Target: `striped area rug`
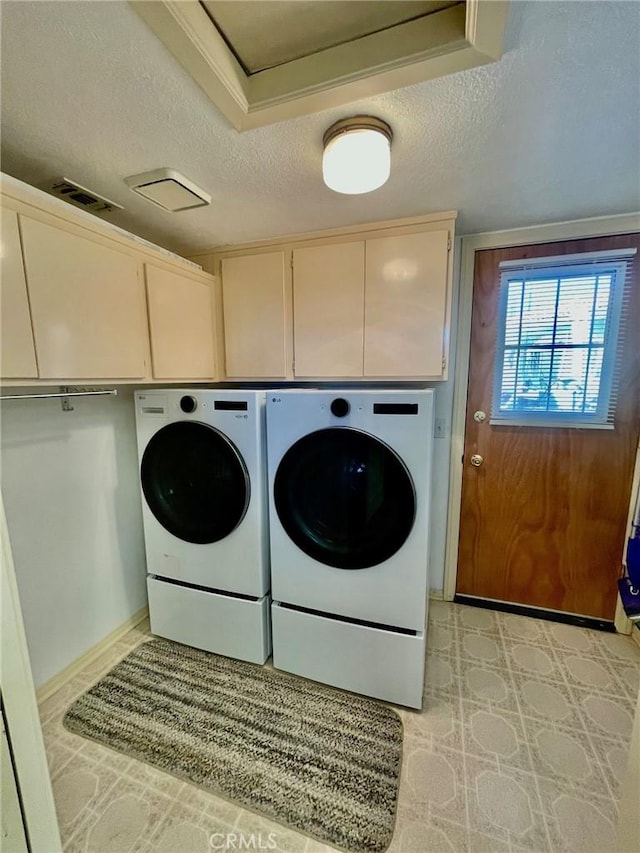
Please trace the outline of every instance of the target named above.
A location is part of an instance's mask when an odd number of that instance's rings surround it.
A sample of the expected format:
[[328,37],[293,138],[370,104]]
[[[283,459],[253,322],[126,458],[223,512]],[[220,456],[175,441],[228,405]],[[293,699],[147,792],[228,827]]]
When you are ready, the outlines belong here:
[[324,842],[355,853],[384,851],[392,839],[402,752],[402,722],[396,713],[379,703],[267,668],[222,657],[164,640],[144,642],[71,706],[63,721],[67,729],[157,767]]

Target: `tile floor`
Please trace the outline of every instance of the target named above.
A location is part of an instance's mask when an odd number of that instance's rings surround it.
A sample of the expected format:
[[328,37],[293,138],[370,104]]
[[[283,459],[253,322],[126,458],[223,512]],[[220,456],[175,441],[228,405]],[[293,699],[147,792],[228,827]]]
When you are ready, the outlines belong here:
[[[430,609],[425,699],[422,713],[399,709],[406,730],[396,829],[389,853],[518,853],[522,851],[580,853],[615,853],[614,829],[617,819],[617,782],[626,767],[632,722],[640,681],[640,649],[631,638],[432,600]],[[296,853],[331,853],[333,849],[266,820],[152,768],[67,732],[60,722],[70,703],[149,634],[137,628],[41,706],[41,717],[65,852],[90,851],[97,853],[208,853],[238,849],[274,849]]]

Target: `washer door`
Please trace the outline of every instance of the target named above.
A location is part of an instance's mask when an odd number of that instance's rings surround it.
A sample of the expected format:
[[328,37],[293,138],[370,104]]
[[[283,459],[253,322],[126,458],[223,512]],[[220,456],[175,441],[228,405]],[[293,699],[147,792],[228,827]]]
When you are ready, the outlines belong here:
[[179,539],[192,543],[207,544],[221,540],[233,531],[241,522],[247,510],[250,494],[250,483],[247,469],[239,452],[229,439],[213,427],[197,422],[175,422],[162,428],[151,438],[144,452],[141,464],[141,479],[143,492],[150,510],[161,525]]
[[396,453],[380,440],[364,432],[345,427],[324,429],[310,434],[297,441],[285,454],[277,470],[274,485],[274,500],[279,519],[288,535],[303,552],[323,564],[342,569],[363,569],[382,563],[398,551],[406,540],[414,524],[416,509],[415,489],[407,467]]

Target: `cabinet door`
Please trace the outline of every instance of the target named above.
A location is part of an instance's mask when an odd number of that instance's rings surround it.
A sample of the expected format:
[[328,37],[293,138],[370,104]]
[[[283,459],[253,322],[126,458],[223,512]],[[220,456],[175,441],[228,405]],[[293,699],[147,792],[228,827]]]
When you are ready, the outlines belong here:
[[285,331],[286,299],[285,252],[281,251],[222,259],[222,288],[225,344],[226,376],[230,378],[285,378],[287,374]]
[[448,272],[448,229],[409,235],[378,238],[366,241],[366,258],[364,372],[366,376],[386,376],[403,377],[420,376],[439,377],[443,371],[443,364]]
[[294,330],[295,377],[361,377],[363,372],[364,250],[364,241],[297,249],[293,254]]
[[38,376],[29,305],[27,293],[17,215],[14,211],[2,208],[1,213],[1,235],[2,243],[0,281],[0,367],[3,378],[34,378]]
[[208,284],[178,273],[146,264],[146,280],[152,357],[153,377],[161,379],[215,379],[214,350],[214,332],[211,288]]
[[36,349],[41,378],[86,378],[90,379],[141,378],[145,376],[145,352],[147,348],[146,320],[144,316],[144,294],[138,274],[138,262],[134,257],[96,242],[44,223],[21,216],[21,227]]

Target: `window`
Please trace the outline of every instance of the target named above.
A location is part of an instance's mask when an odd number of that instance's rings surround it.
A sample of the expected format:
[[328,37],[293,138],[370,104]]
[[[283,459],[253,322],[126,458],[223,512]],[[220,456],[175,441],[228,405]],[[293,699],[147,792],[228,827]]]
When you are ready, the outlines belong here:
[[635,249],[500,263],[501,272],[498,331],[491,420],[493,424],[613,428],[619,367],[618,340],[628,295],[625,285],[630,258],[635,254]]

